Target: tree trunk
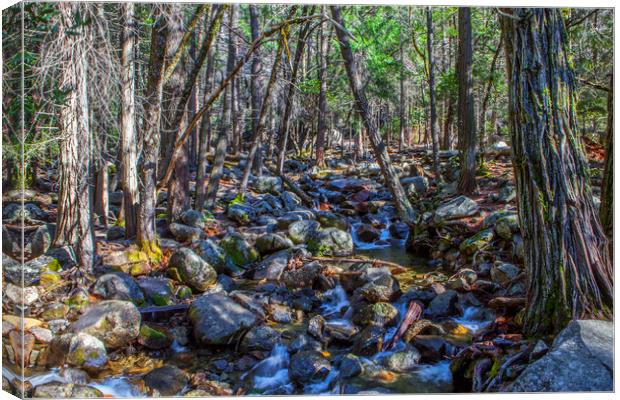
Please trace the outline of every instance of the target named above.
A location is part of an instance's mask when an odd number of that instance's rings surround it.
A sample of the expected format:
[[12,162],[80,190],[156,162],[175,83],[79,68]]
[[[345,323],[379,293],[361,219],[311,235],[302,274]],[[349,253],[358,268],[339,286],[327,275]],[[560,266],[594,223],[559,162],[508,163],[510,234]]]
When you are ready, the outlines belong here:
[[407,104],[407,95],[406,88],[404,48],[404,42],[402,32],[402,28],[401,30],[399,48],[399,53],[401,65],[400,68],[400,75],[399,79],[400,89],[399,121],[399,135],[398,148],[399,152],[402,151],[405,138],[408,134],[407,132],[408,128],[407,111],[408,111]]
[[[87,86],[88,66],[85,53],[89,50],[90,28],[83,25],[76,29],[74,18],[84,7],[77,3],[57,3],[57,7],[60,15],[61,22],[58,34],[63,43],[63,53],[60,66],[61,72],[60,89],[66,93],[64,102],[60,109],[59,121],[63,139],[60,143],[59,170],[59,183],[60,189],[58,201],[56,234],[54,240],[54,246],[70,246],[74,248],[78,264],[87,271],[92,271],[95,257],[95,248],[92,218],[92,200],[90,178],[91,140],[89,122],[89,103]],[[79,34],[68,34],[75,31]]]
[[136,27],[134,15],[134,3],[126,3],[121,5],[123,24],[123,32],[121,40],[121,86],[120,109],[120,153],[122,178],[123,202],[125,226],[125,236],[128,240],[136,235],[136,217],[139,203],[137,161],[138,142],[135,121],[135,65],[134,48],[136,44]]
[[482,103],[480,115],[480,122],[479,127],[480,131],[479,136],[479,152],[480,164],[483,165],[484,163],[484,158],[486,143],[486,114],[493,84],[494,79],[494,74],[497,63],[502,46],[502,39],[500,36],[500,42],[494,54],[490,69],[490,71],[484,96]]
[[[262,62],[259,52],[255,52],[252,59],[251,68],[251,87],[250,85],[252,112],[251,110],[252,134],[255,136],[260,134],[257,133],[259,122],[261,106],[261,94],[262,80],[261,76]],[[251,40],[254,41],[259,37],[260,30],[259,25],[259,12],[256,5],[249,5],[250,19]],[[258,159],[261,156],[255,151],[252,156],[257,158],[252,162],[261,163]]]
[[589,179],[589,169],[583,148],[576,136],[574,76],[567,51],[567,35],[560,9],[533,9],[520,8],[503,10],[512,17],[501,17],[509,77],[509,115],[520,224],[524,241],[527,284],[527,303],[524,316],[524,334],[535,336],[557,333],[572,319],[597,318],[611,318],[613,313],[613,275],[607,247],[607,241],[593,205]]
[[435,66],[435,62],[433,54],[433,32],[432,11],[432,7],[428,6],[426,11],[427,19],[427,43],[429,75],[429,87],[430,109],[430,127],[432,144],[433,164],[433,168],[436,180],[438,182],[442,181],[439,165],[439,125],[437,116],[434,74]]
[[[208,184],[205,202],[205,207],[211,209],[214,207],[217,197],[220,181],[223,173],[223,169],[225,158],[229,143],[228,135],[228,131],[231,125],[230,94],[232,90],[232,86],[228,85],[225,90],[222,100],[223,108],[223,117],[220,126],[215,153],[214,161],[212,166]],[[235,8],[234,4],[229,10],[228,37],[227,75],[230,76],[235,68],[236,49],[235,48],[235,36],[233,29],[235,22]]]
[[141,178],[139,211],[137,221],[137,235],[136,240],[139,247],[150,257],[155,260],[160,259],[162,254],[157,240],[155,227],[156,203],[157,166],[160,143],[160,128],[161,106],[163,91],[163,84],[164,62],[168,47],[169,28],[166,18],[170,11],[170,6],[165,6],[152,28],[148,80],[144,105],[143,148],[141,166]]
[[473,82],[473,74],[472,59],[473,55],[472,42],[471,19],[471,9],[468,7],[459,7],[458,28],[459,32],[458,73],[459,90],[458,105],[459,143],[461,156],[460,161],[461,165],[459,178],[457,189],[461,194],[471,194],[477,190],[477,186],[475,177],[476,169],[476,133],[474,113]]
[[614,177],[613,170],[614,166],[613,159],[613,136],[614,132],[613,121],[613,76],[611,74],[607,102],[607,117],[606,140],[605,150],[606,152],[603,179],[601,190],[601,195],[600,218],[603,229],[609,241],[609,248],[610,256],[613,257],[613,207],[614,203],[613,198],[613,185]]
[[331,6],[331,10],[332,16],[336,24],[334,24],[339,41],[342,57],[344,61],[351,89],[356,102],[356,108],[362,119],[367,131],[370,142],[384,177],[386,185],[390,191],[402,221],[406,223],[411,223],[415,222],[415,213],[408,199],[397,175],[391,164],[390,157],[383,142],[380,137],[376,126],[372,120],[367,100],[362,85],[358,71],[358,67],[351,48],[342,16],[341,15],[339,6]]
[[[319,68],[318,74],[319,86],[318,109],[318,121],[316,145],[316,163],[319,168],[325,168],[325,146],[327,126],[327,96],[327,58],[329,51],[329,34],[326,26],[322,23],[319,34],[319,43],[318,50]],[[325,14],[325,6],[322,6],[322,13]]]
[[[206,178],[207,156],[210,149],[211,130],[210,111],[206,111],[202,118],[200,128],[200,144],[198,168],[196,178],[196,193],[195,210],[202,211],[204,207],[206,187],[207,182]],[[212,87],[214,64],[214,50],[212,47],[209,52],[206,71],[206,79],[204,99],[206,102]]]
[[108,183],[109,179],[108,168],[108,163],[103,159],[95,172],[96,181],[95,185],[94,212],[98,217],[99,221],[104,227],[108,228],[108,220],[109,206],[108,195],[109,187]]

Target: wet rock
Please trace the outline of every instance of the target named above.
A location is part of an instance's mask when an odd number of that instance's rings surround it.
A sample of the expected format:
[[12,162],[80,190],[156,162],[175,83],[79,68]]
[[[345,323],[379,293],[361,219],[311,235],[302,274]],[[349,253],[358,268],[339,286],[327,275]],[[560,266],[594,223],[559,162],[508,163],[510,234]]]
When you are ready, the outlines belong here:
[[357,337],[353,345],[352,352],[356,355],[369,357],[381,351],[383,344],[383,340],[384,330],[380,327],[371,325],[363,329]]
[[279,332],[268,326],[262,325],[251,328],[242,340],[240,348],[242,352],[249,352],[257,350],[260,351],[271,351],[275,345],[281,341],[281,336]]
[[235,233],[231,233],[222,239],[220,244],[232,262],[239,266],[245,266],[259,259],[259,254],[255,247],[250,244],[241,234]]
[[434,218],[436,223],[440,223],[444,221],[463,218],[475,215],[479,212],[479,207],[475,201],[465,196],[460,196],[456,198],[440,205],[435,212]]
[[391,235],[395,238],[403,240],[408,238],[409,232],[409,226],[404,223],[398,222],[390,225],[389,230]]
[[501,285],[506,285],[512,281],[521,271],[518,267],[512,264],[499,261],[496,261],[491,269],[490,274],[492,280],[497,283]]
[[130,301],[137,305],[143,304],[145,300],[143,292],[131,276],[122,272],[114,272],[100,276],[92,287],[91,292],[95,295],[107,300],[119,300]]
[[345,379],[354,377],[358,376],[362,374],[364,370],[363,365],[360,359],[356,356],[352,354],[348,354],[342,358],[339,366],[340,376]]
[[426,193],[429,187],[429,183],[427,178],[423,176],[414,176],[412,177],[408,177],[401,179],[401,183],[405,189],[406,192],[409,197],[416,198]]
[[196,228],[203,229],[205,226],[204,216],[201,212],[194,210],[190,209],[183,212],[180,216],[181,221],[186,225]]
[[289,239],[278,234],[269,233],[259,237],[256,241],[256,246],[258,250],[262,255],[274,253],[274,252],[290,248],[294,246],[293,242]]
[[23,205],[16,203],[10,203],[8,204],[3,204],[2,213],[3,223],[16,224],[21,224],[22,217],[25,223],[30,224],[37,223],[48,218],[48,214],[40,209],[36,204],[31,203],[27,203]]
[[322,346],[321,342],[307,334],[301,334],[296,337],[289,345],[289,351],[292,353],[296,353],[302,351],[310,350],[317,351],[322,351]]
[[469,291],[471,289],[470,287],[477,279],[477,274],[474,270],[466,268],[462,268],[453,276],[446,283],[446,287],[455,290],[465,290]]
[[519,231],[519,224],[518,219],[516,214],[510,214],[512,215],[505,216],[501,218],[496,221],[494,229],[498,236],[504,239],[509,240],[512,238],[513,234]]
[[44,254],[50,247],[53,239],[55,235],[56,224],[46,224],[40,226],[35,232],[32,237],[31,248],[31,257],[37,257]]
[[373,325],[381,327],[394,326],[398,322],[399,312],[396,308],[389,303],[383,302],[377,302],[379,303],[368,304],[364,304],[356,308],[353,315],[353,322],[359,325]]
[[170,365],[163,365],[165,366],[153,370],[144,376],[144,382],[149,391],[152,396],[174,396],[178,394],[186,387],[189,382],[189,378],[187,374],[176,366]]
[[55,381],[36,386],[33,393],[33,397],[38,398],[47,398],[51,399],[68,398],[101,398],[105,396],[101,391],[93,387],[84,385],[78,385],[70,383],[68,384]]
[[179,223],[174,222],[169,225],[169,229],[177,241],[182,242],[190,242],[196,240],[198,240],[204,236],[204,233],[202,229],[193,227]]
[[370,243],[377,241],[380,237],[380,232],[376,229],[370,225],[366,224],[361,224],[356,230],[356,235],[359,240],[363,242]]
[[516,198],[516,189],[514,186],[510,185],[505,185],[507,186],[502,187],[499,192],[497,197],[497,201],[500,202],[504,203],[508,203],[512,201]]
[[412,370],[416,368],[420,362],[421,358],[421,354],[415,347],[411,346],[406,346],[408,347],[404,350],[393,353],[384,359],[384,365],[389,369],[393,371],[399,372],[403,372]]
[[72,336],[69,342],[69,346],[66,358],[66,362],[70,365],[82,368],[86,370],[91,370],[95,371],[102,368],[107,363],[108,359],[106,350],[104,344],[97,338],[82,332],[72,335]]
[[97,338],[103,342],[108,349],[114,349],[122,347],[130,343],[138,336],[141,320],[141,316],[135,305],[131,302],[115,300],[106,300],[88,307],[83,315],[69,326],[69,331],[77,333],[80,332],[89,334]]
[[283,272],[281,280],[287,288],[291,289],[306,288],[312,288],[314,283],[318,277],[322,268],[320,264],[315,261],[306,264],[300,268]]
[[172,292],[173,288],[172,282],[168,279],[155,277],[141,277],[137,282],[138,285],[142,290],[146,296],[147,300],[151,303],[158,306],[166,306],[174,303],[174,297]]
[[332,368],[330,362],[319,352],[310,350],[306,351],[302,351],[295,354],[291,357],[289,368],[290,379],[301,385],[305,385],[311,383],[321,381],[328,375]]
[[270,310],[270,315],[272,320],[279,323],[288,323],[292,322],[292,316],[289,307],[279,304],[271,304],[269,308]]
[[168,271],[169,275],[175,279],[190,286],[193,290],[204,291],[214,284],[217,278],[217,273],[213,267],[189,248],[180,248],[169,258]]
[[198,255],[215,269],[218,273],[223,274],[236,275],[243,271],[242,269],[237,266],[229,259],[227,259],[224,249],[210,239],[193,241],[191,246],[195,253]]
[[294,211],[298,209],[298,207],[302,207],[302,200],[294,193],[289,191],[285,191],[280,195],[280,199],[282,200],[284,207],[287,211]]
[[329,189],[334,190],[348,192],[353,192],[362,190],[367,189],[368,186],[374,186],[376,183],[370,180],[353,178],[343,178],[341,179],[336,179],[329,181],[327,185]]
[[281,178],[274,176],[269,176],[263,175],[254,177],[252,181],[252,187],[256,192],[261,193],[266,193],[277,194],[282,191],[282,182]]
[[115,226],[110,227],[106,233],[106,240],[111,241],[120,240],[125,238],[125,228],[120,226],[115,225]]
[[299,244],[304,243],[313,235],[318,231],[320,227],[320,223],[316,221],[310,220],[306,220],[302,221],[298,221],[291,223],[288,227],[288,235],[294,244]]
[[310,221],[316,219],[315,214],[310,210],[298,210],[296,211],[290,211],[285,213],[277,218],[277,227],[280,229],[286,229],[293,223],[297,221]]
[[527,367],[523,373],[515,380],[509,390],[516,392],[543,392],[568,391],[573,392],[612,391],[614,366],[613,359],[614,327],[612,322],[590,320],[579,320],[570,322],[568,326],[558,334],[547,354]]
[[2,256],[2,271],[6,280],[7,281],[19,286],[22,286],[22,272],[25,286],[30,286],[39,282],[40,277],[42,270],[47,269],[49,265],[57,263],[54,258],[44,255],[28,261],[23,264],[4,254]]
[[322,341],[323,339],[323,333],[325,324],[325,320],[323,316],[319,315],[315,315],[315,316],[311,318],[308,322],[308,333],[315,338]]
[[365,300],[372,303],[381,302],[388,302],[397,298],[401,293],[400,286],[398,280],[392,276],[389,272],[383,272],[377,271],[379,275],[371,277],[370,281],[357,290]]
[[147,323],[143,323],[140,329],[138,340],[139,343],[149,349],[157,350],[169,347],[171,344],[173,339],[172,335],[165,327]]
[[447,317],[457,314],[459,312],[458,307],[458,295],[456,291],[452,290],[446,290],[446,291],[436,296],[430,303],[428,307],[425,312],[428,316],[432,318]]
[[352,323],[348,321],[344,320],[331,320],[326,322],[324,328],[324,332],[330,340],[334,340],[348,344],[352,342],[355,336],[359,333],[359,329]]
[[242,225],[248,225],[250,222],[255,220],[257,216],[254,208],[248,205],[235,203],[228,206],[227,215],[228,217]]
[[244,330],[253,326],[257,322],[256,314],[243,307],[229,297],[218,293],[203,295],[192,303],[189,310],[189,318],[193,325],[195,338],[201,345],[212,345],[227,344],[232,337]]
[[314,255],[323,256],[347,256],[353,254],[353,242],[351,236],[348,232],[340,230],[336,228],[325,228],[327,229],[320,230],[311,235],[307,243],[308,250],[312,252]]
[[331,227],[346,231],[351,227],[347,220],[343,217],[331,212],[327,211],[316,211],[316,220],[320,223],[322,227],[327,228]]
[[433,363],[444,359],[444,356],[452,357],[458,352],[458,348],[441,336],[433,335],[417,335],[410,341],[420,353],[422,362],[429,363]]
[[465,240],[461,243],[459,248],[462,253],[466,255],[471,255],[485,248],[492,242],[494,238],[494,234],[492,229],[488,229],[479,232],[473,236]]
[[283,250],[269,256],[258,263],[255,269],[253,279],[258,280],[266,279],[270,281],[279,281],[285,268],[287,267],[291,251],[289,250]]

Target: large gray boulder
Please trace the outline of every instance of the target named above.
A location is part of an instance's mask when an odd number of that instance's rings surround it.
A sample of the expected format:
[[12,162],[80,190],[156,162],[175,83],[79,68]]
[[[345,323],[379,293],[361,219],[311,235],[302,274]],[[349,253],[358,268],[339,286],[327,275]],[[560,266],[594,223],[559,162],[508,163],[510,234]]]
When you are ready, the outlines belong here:
[[115,272],[103,275],[97,279],[91,291],[94,294],[106,300],[119,300],[130,301],[137,305],[141,305],[145,300],[144,295],[140,288],[130,275],[122,272]]
[[231,298],[223,294],[217,293],[204,295],[193,302],[189,310],[189,319],[193,325],[194,335],[198,343],[205,345],[226,345],[235,336],[241,332],[255,325],[257,319],[256,314],[250,311],[236,302]]
[[479,207],[475,201],[465,196],[460,196],[456,198],[440,205],[435,212],[435,222],[437,223],[449,220],[457,219],[472,216],[479,212]]
[[217,278],[217,273],[211,265],[189,248],[179,248],[170,258],[168,266],[168,271],[171,277],[180,281],[199,291],[204,291],[214,284]]
[[614,390],[613,379],[614,327],[612,322],[592,320],[577,320],[570,323],[555,339],[550,351],[544,356],[527,367],[524,371],[512,384],[511,390],[515,392],[551,392],[562,391],[573,392],[610,391]]
[[37,257],[44,254],[50,247],[53,239],[55,235],[56,225],[54,224],[45,224],[38,227],[34,234],[32,238],[31,249],[31,257]]
[[336,228],[326,228],[328,229],[319,230],[308,239],[307,246],[309,251],[318,256],[350,256],[353,252],[353,242],[350,233]]

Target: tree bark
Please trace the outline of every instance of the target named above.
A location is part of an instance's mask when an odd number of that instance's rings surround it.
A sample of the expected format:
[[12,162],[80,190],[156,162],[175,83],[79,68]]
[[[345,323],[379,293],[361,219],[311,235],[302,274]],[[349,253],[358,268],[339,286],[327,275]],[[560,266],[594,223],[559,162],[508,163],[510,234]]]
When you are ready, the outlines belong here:
[[613,208],[614,204],[613,197],[613,187],[614,175],[613,170],[614,166],[613,157],[613,137],[614,133],[613,118],[613,73],[610,77],[610,81],[607,102],[607,111],[608,115],[607,120],[605,152],[606,152],[603,179],[601,190],[601,195],[600,218],[603,229],[609,241],[609,247],[610,257],[613,257]]
[[502,39],[500,36],[500,42],[494,54],[491,65],[488,79],[486,88],[481,107],[480,118],[480,123],[479,127],[480,131],[479,136],[479,150],[480,164],[483,165],[484,163],[484,158],[486,143],[486,114],[493,84],[494,79],[494,74],[499,56],[502,46]]
[[[90,181],[91,141],[89,122],[89,104],[87,84],[88,68],[86,56],[89,47],[90,29],[86,24],[75,28],[75,15],[82,14],[82,6],[77,3],[57,3],[61,23],[58,34],[63,43],[63,51],[60,68],[61,72],[60,89],[66,92],[64,104],[60,107],[59,120],[63,138],[60,142],[59,171],[59,184],[60,188],[57,213],[57,226],[53,246],[70,246],[74,248],[78,264],[87,271],[92,272],[95,256],[95,248],[92,215],[92,198]],[[68,33],[76,31],[77,35]]]
[[134,48],[136,44],[136,27],[134,15],[134,3],[121,4],[123,23],[123,32],[121,40],[121,78],[120,119],[121,123],[120,132],[120,155],[121,161],[124,216],[125,224],[125,236],[128,240],[136,235],[136,219],[139,201],[138,184],[137,157],[138,144],[135,120],[135,65]]
[[351,48],[349,42],[345,26],[341,14],[339,6],[330,6],[333,19],[337,23],[334,24],[340,46],[342,57],[344,61],[351,89],[356,102],[356,108],[362,119],[367,131],[370,142],[384,177],[387,186],[390,191],[402,221],[406,223],[415,223],[415,213],[407,197],[398,177],[391,163],[390,157],[385,146],[378,133],[377,127],[372,119],[368,104],[362,85],[358,71],[358,67]]
[[[199,158],[196,182],[196,196],[195,207],[197,211],[202,211],[204,207],[206,187],[207,183],[206,178],[207,156],[210,149],[211,129],[210,113],[208,110],[202,117],[200,129],[200,141]],[[206,101],[212,87],[214,64],[214,49],[210,48],[209,54],[207,62],[205,92],[204,100]]]
[[460,158],[461,165],[459,179],[457,186],[458,192],[462,194],[472,194],[477,190],[477,186],[475,177],[476,169],[476,131],[474,113],[473,82],[473,70],[472,61],[473,55],[471,21],[471,9],[468,7],[459,7],[458,28],[459,32],[458,73],[459,94],[458,99],[458,115]]
[[428,62],[428,68],[430,108],[430,130],[432,143],[433,167],[436,181],[441,183],[442,179],[439,166],[439,126],[436,107],[435,80],[434,76],[435,62],[433,54],[433,32],[432,11],[432,7],[428,6],[426,11],[427,19],[427,40]]
[[141,169],[141,178],[139,211],[137,221],[137,235],[136,240],[139,247],[150,257],[155,260],[160,259],[162,254],[158,243],[155,229],[156,203],[157,166],[160,143],[160,128],[161,106],[163,94],[163,82],[164,62],[168,47],[169,30],[167,16],[170,12],[170,6],[165,6],[152,28],[148,80],[144,106],[143,147]]
[[527,303],[524,316],[524,333],[534,336],[557,333],[572,319],[597,318],[611,318],[613,313],[613,275],[607,247],[607,241],[593,205],[589,179],[589,169],[583,148],[576,136],[574,77],[567,48],[568,40],[560,9],[519,9],[504,9],[501,19],[509,77],[509,113],[520,225],[524,241],[527,284]]
[[[318,74],[319,86],[318,109],[318,121],[316,145],[316,163],[319,168],[325,168],[325,148],[327,125],[327,96],[327,57],[329,50],[329,34],[325,24],[322,24],[319,34],[319,44],[318,48],[319,68]],[[322,6],[322,13],[325,14],[325,6]]]

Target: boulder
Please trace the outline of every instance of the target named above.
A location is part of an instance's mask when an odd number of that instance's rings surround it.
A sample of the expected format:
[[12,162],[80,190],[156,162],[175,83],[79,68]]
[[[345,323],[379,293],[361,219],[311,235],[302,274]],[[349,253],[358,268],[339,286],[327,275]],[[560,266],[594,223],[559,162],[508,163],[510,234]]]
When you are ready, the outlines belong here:
[[144,376],[144,382],[152,396],[175,396],[181,392],[189,382],[189,378],[187,374],[176,366],[170,365],[165,365],[151,371]]
[[182,242],[192,242],[190,241],[198,240],[204,236],[204,233],[202,229],[182,224],[180,223],[174,222],[169,225],[169,229],[177,241]]
[[170,279],[158,277],[142,277],[138,279],[137,284],[142,290],[146,296],[147,300],[154,305],[161,306],[170,305],[174,303],[173,289],[173,285]]
[[340,230],[336,228],[325,228],[327,229],[320,230],[311,235],[307,243],[308,250],[312,252],[314,255],[323,256],[350,256],[353,252],[353,243],[351,235],[348,232]]
[[381,327],[394,326],[398,322],[399,312],[394,306],[386,302],[377,302],[379,303],[363,304],[355,309],[353,315],[353,322],[359,325],[367,326],[368,325],[373,325]]
[[446,291],[438,295],[429,303],[429,307],[427,308],[425,314],[432,318],[447,317],[454,315],[458,313],[458,295],[456,291],[452,290],[446,290]]
[[125,346],[138,337],[140,327],[141,317],[140,313],[134,304],[128,301],[110,300],[106,300],[88,307],[82,316],[68,327],[68,331],[76,333],[86,333],[95,337],[102,341],[108,349],[115,349]]
[[409,197],[416,198],[426,193],[429,187],[429,182],[427,178],[423,176],[413,176],[401,179],[401,183],[405,189],[406,192]]
[[288,235],[294,244],[299,244],[304,243],[313,235],[318,231],[320,227],[320,223],[316,221],[310,220],[304,220],[300,221],[296,221],[292,223],[288,226]]
[[299,210],[287,212],[277,218],[277,227],[280,229],[286,229],[293,223],[297,221],[307,221],[316,219],[315,214],[311,210],[303,209],[299,209]]
[[499,261],[496,261],[490,271],[491,280],[501,285],[506,285],[510,283],[521,271],[518,267],[513,264],[503,262]]
[[262,255],[274,253],[274,252],[290,248],[294,246],[293,242],[289,239],[285,237],[278,234],[272,233],[268,233],[261,236],[256,240],[256,247]]
[[244,237],[244,236],[238,233],[232,233],[224,237],[220,243],[226,254],[235,265],[243,267],[259,259],[259,254],[255,247],[250,244]]
[[302,202],[301,198],[294,193],[289,191],[285,191],[280,195],[280,199],[282,200],[285,210],[290,211],[294,211],[301,207],[302,207]]
[[514,392],[586,392],[613,391],[614,349],[614,326],[612,322],[593,320],[577,320],[569,323],[565,329],[558,334],[546,355],[529,365],[513,383],[509,389]]
[[14,224],[21,224],[22,218],[27,225],[39,223],[43,220],[47,219],[48,214],[40,209],[36,204],[30,203],[26,203],[23,205],[16,203],[11,203],[7,204],[3,204],[2,213],[3,223]]
[[314,283],[318,277],[322,268],[322,266],[316,261],[305,264],[300,268],[289,270],[285,270],[282,275],[281,280],[287,288],[291,289],[306,288],[312,288]]
[[23,265],[19,262],[4,254],[2,256],[2,271],[6,280],[7,281],[19,286],[22,286],[22,272],[25,286],[30,286],[39,282],[40,276],[43,270],[48,269],[57,269],[58,261],[52,257],[45,255],[36,258],[25,262]]
[[45,224],[38,227],[32,237],[31,248],[31,257],[37,257],[44,254],[50,247],[53,239],[55,235],[56,225],[54,224]]
[[369,357],[381,351],[383,344],[384,329],[380,327],[371,325],[363,329],[356,338],[353,345],[352,351],[355,355]]
[[190,209],[183,212],[180,216],[181,221],[186,225],[197,228],[202,229],[205,227],[204,215],[200,212],[195,210]]
[[519,224],[518,219],[516,214],[511,214],[501,218],[496,221],[494,229],[498,236],[506,240],[511,240],[514,234],[519,231]]
[[477,233],[473,236],[465,240],[460,244],[459,248],[462,253],[466,255],[471,255],[485,248],[492,242],[494,238],[494,234],[492,229],[487,229]]
[[343,357],[340,363],[339,369],[341,377],[346,379],[361,375],[364,369],[361,361],[358,357],[350,353]]
[[440,223],[444,221],[458,219],[475,215],[479,212],[479,206],[475,201],[465,196],[460,196],[442,204],[436,209],[434,218],[436,223]]
[[326,378],[332,368],[330,363],[319,351],[307,350],[298,352],[291,357],[289,368],[289,373],[291,380],[301,385],[305,385],[311,383],[320,381]]
[[277,194],[281,192],[282,188],[282,182],[281,178],[274,176],[269,176],[263,175],[254,177],[252,181],[252,187],[256,192],[261,193],[266,193]]
[[66,355],[66,360],[67,364],[87,370],[95,371],[104,367],[108,360],[106,349],[103,343],[97,338],[85,333],[81,332],[76,334],[68,334],[71,336]]
[[120,240],[125,238],[125,228],[117,225],[116,225],[109,227],[106,233],[106,240],[111,241]]
[[2,252],[12,257],[17,258],[21,258],[21,239],[18,239],[16,235],[12,232],[4,225],[2,225]]
[[226,254],[223,248],[210,239],[192,242],[192,246],[191,246],[194,251],[198,255],[215,269],[219,274],[236,275],[244,271],[233,263],[231,259],[226,257]]
[[316,217],[317,221],[321,224],[322,227],[327,228],[331,227],[346,231],[351,227],[347,220],[343,217],[331,212],[327,211],[316,211]]
[[203,295],[193,302],[189,310],[189,318],[193,326],[195,339],[202,345],[226,345],[234,336],[251,327],[257,322],[256,314],[242,306],[226,295],[217,293]]
[[168,274],[173,278],[188,285],[193,289],[200,291],[204,291],[214,284],[217,278],[217,273],[213,267],[189,248],[180,248],[170,257],[168,267]]
[[53,381],[36,386],[33,393],[33,398],[46,398],[50,399],[73,398],[101,398],[105,396],[100,390],[90,386]]
[[516,198],[516,190],[515,186],[509,185],[505,185],[507,186],[502,187],[499,192],[497,197],[497,201],[500,202],[504,203],[508,203],[512,201]]
[[369,275],[370,270],[366,271],[368,282],[356,290],[366,301],[373,303],[382,302],[388,302],[396,299],[401,293],[400,285],[397,279],[388,272],[377,271],[379,272],[372,271],[372,273],[376,273],[376,275]]
[[255,220],[257,216],[255,209],[248,205],[235,203],[228,206],[227,216],[231,219],[242,225],[248,225],[250,222]]
[[357,239],[363,242],[370,243],[377,241],[380,237],[380,231],[368,224],[362,224],[356,228],[356,232],[355,232]]
[[260,261],[255,268],[253,279],[258,280],[266,279],[270,281],[279,281],[284,270],[287,267],[291,251],[287,249],[286,250],[282,250],[271,255]]
[[241,341],[240,349],[244,352],[248,352],[257,350],[260,351],[271,351],[275,345],[281,341],[281,336],[278,331],[266,325],[252,327]]
[[421,354],[415,347],[411,346],[407,346],[407,348],[403,350],[393,353],[386,357],[383,362],[386,367],[392,371],[401,372],[411,371],[417,367],[421,359]]
[[97,279],[91,290],[93,294],[107,300],[117,300],[130,301],[137,305],[141,305],[145,300],[143,292],[131,276],[122,272],[114,272],[103,275]]

